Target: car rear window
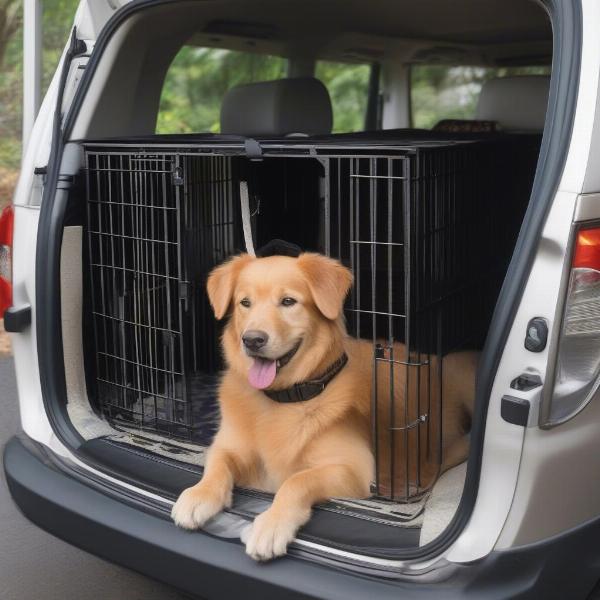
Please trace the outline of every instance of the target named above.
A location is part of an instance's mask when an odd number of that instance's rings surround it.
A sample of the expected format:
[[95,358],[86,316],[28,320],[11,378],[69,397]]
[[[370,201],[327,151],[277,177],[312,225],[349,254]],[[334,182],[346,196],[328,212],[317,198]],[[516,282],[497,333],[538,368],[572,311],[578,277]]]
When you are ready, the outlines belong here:
[[186,45],[180,50],[171,64],[164,81],[157,120],[156,133],[163,134],[201,132],[209,132],[218,133],[220,129],[220,109],[223,98],[229,89],[240,84],[284,78],[287,68],[287,59],[274,56],[213,48],[197,47]]
[[414,65],[411,69],[411,90],[412,126],[419,128],[431,128],[444,119],[473,119],[476,113],[477,101],[483,84],[490,79],[518,75],[550,75],[550,66],[533,66],[492,68],[472,66],[426,65]]

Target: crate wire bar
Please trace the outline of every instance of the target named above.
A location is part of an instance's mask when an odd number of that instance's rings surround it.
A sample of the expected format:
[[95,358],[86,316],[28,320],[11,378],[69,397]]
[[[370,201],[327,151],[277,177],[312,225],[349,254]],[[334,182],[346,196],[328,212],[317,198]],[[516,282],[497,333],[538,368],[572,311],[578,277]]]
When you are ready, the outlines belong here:
[[[86,146],[88,264],[90,292],[87,304],[95,338],[94,377],[87,381],[98,409],[115,424],[139,428],[207,445],[216,429],[216,388],[220,369],[219,332],[205,293],[205,280],[212,267],[244,249],[238,183],[246,181],[253,204],[252,225],[256,244],[281,236],[307,249],[328,253],[352,269],[356,282],[344,308],[350,334],[373,343],[372,437],[377,469],[372,494],[395,501],[409,501],[422,495],[433,483],[442,462],[442,358],[447,352],[481,345],[518,228],[530,189],[540,139],[531,143],[499,144],[454,143],[379,149],[359,146],[298,148],[279,144],[275,149],[263,148],[263,162],[249,161],[238,147],[194,147],[174,150],[157,147]],[[514,176],[505,186],[502,175],[509,167]]]
[[[425,491],[421,484],[421,452],[425,443],[428,457],[434,456],[439,460],[441,438],[421,437],[421,428],[429,425],[430,388],[419,386],[424,373],[429,379],[429,356],[421,354],[411,343],[412,302],[410,277],[403,275],[411,273],[411,182],[416,156],[408,154],[400,156],[336,159],[335,170],[338,174],[348,167],[349,199],[342,190],[335,200],[337,208],[336,224],[349,220],[348,247],[343,250],[339,228],[337,232],[337,258],[343,261],[349,255],[351,268],[355,275],[355,283],[346,309],[350,331],[358,337],[370,339],[373,345],[372,422],[373,447],[377,468],[373,491],[374,495],[407,501]],[[414,449],[415,456],[410,456],[408,441],[413,429],[417,439]],[[416,415],[411,411],[407,399],[411,392],[416,392]],[[417,384],[416,390],[410,390],[413,376]],[[402,468],[398,469],[397,460],[403,460]],[[381,374],[388,380],[381,386]],[[404,371],[403,377],[398,377],[400,370]]]
[[[224,157],[187,164],[182,156],[165,154],[91,153],[86,153],[88,253],[91,284],[90,300],[96,349],[95,355],[96,403],[110,420],[179,438],[201,442],[214,432],[215,422],[207,422],[206,415],[213,415],[216,392],[215,372],[219,366],[214,319],[205,296],[198,291],[203,271],[207,271],[234,252],[233,226],[234,220],[233,199],[228,191],[231,185],[230,161]],[[185,186],[180,174],[186,169]]]

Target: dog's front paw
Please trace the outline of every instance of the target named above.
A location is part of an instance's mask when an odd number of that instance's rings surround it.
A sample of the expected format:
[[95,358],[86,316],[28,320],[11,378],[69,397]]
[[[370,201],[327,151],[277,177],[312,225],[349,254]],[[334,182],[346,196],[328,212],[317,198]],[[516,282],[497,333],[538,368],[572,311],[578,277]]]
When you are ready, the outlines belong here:
[[217,501],[212,495],[207,493],[201,488],[194,486],[183,491],[174,505],[171,512],[171,516],[177,526],[187,529],[196,529],[201,527],[211,518],[221,511],[224,507],[224,503]]
[[246,553],[254,559],[258,561],[267,561],[286,554],[288,545],[292,542],[300,525],[294,520],[277,515],[271,508],[255,518],[254,522],[243,537],[246,545]]

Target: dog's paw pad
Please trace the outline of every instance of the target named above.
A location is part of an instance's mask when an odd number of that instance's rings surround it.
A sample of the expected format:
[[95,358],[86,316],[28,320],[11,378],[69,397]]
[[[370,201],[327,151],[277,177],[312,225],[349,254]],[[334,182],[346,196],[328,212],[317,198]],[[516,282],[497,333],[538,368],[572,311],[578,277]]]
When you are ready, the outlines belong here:
[[218,513],[223,508],[212,500],[204,497],[202,494],[192,488],[184,491],[173,506],[171,516],[176,525],[185,529],[197,529],[203,526],[207,521]]
[[241,534],[242,541],[246,544],[246,553],[254,559],[258,561],[267,561],[287,554],[287,547],[294,539],[297,528],[296,524],[288,520],[274,517],[267,511],[256,518],[252,526],[244,529]]

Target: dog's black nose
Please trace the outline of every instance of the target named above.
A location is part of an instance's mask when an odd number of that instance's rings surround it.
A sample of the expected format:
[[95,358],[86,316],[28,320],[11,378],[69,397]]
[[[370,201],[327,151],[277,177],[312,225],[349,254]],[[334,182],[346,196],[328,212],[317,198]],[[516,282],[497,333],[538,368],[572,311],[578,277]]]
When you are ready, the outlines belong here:
[[258,351],[267,344],[269,337],[267,333],[263,331],[257,330],[250,330],[243,333],[242,339],[244,346],[248,349],[252,351]]

